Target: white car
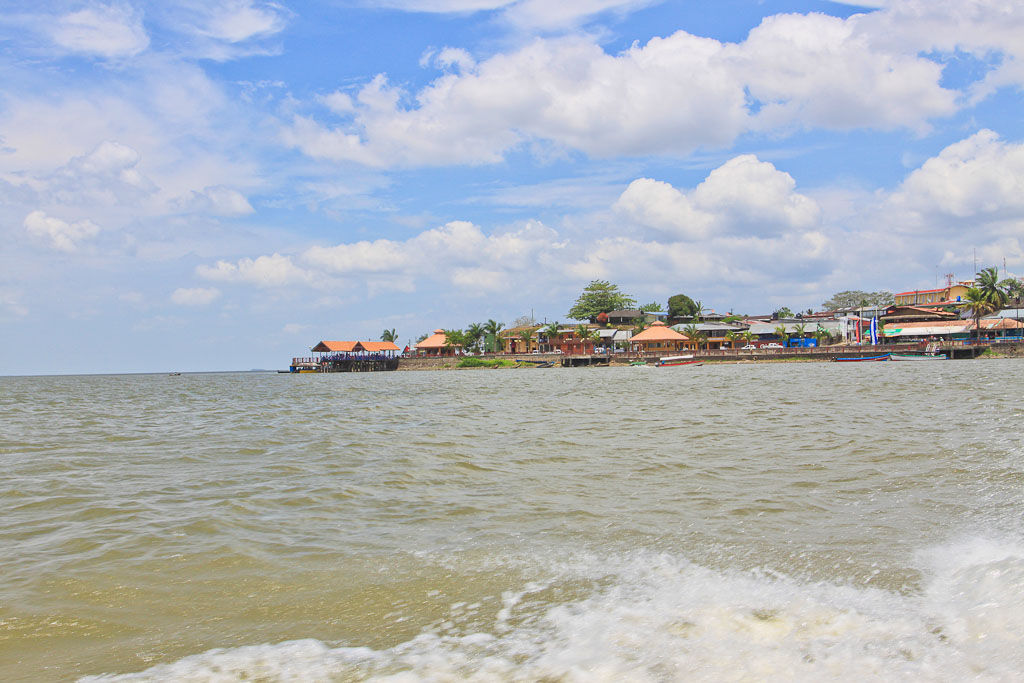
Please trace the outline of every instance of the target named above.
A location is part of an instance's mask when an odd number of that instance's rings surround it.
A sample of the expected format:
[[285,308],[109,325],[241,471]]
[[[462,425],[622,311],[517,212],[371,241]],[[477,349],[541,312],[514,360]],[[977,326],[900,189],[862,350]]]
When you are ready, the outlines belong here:
[[763,345],[762,348],[784,348],[781,344],[775,343],[770,343]]

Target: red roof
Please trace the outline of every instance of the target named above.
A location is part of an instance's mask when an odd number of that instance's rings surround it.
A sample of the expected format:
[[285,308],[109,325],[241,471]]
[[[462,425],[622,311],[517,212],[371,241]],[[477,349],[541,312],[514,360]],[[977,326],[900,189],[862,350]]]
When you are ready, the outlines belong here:
[[938,292],[945,292],[948,288],[941,288],[939,289],[926,289],[912,290],[905,292],[897,293],[892,296],[903,296],[915,294],[931,293]]
[[388,341],[367,341],[365,342],[359,342],[360,346],[368,352],[396,351],[400,350],[399,347],[392,342]]
[[[446,336],[442,329],[438,329],[430,336],[416,344],[416,349],[435,349],[446,348],[448,345]],[[457,344],[451,346],[462,346]]]
[[317,345],[312,348],[312,352],[354,352],[356,345],[360,342],[352,341],[320,341]]

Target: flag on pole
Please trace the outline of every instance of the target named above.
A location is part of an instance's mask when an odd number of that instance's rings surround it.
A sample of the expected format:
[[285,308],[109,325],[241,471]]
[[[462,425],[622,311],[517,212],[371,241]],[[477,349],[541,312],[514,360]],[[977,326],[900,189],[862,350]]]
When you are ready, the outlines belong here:
[[870,339],[872,345],[877,345],[878,341],[878,322],[877,317],[872,317],[870,325]]

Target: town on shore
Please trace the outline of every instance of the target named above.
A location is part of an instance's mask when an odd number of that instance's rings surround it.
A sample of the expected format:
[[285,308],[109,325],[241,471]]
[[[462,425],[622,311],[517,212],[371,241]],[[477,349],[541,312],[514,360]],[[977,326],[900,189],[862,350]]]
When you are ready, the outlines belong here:
[[378,341],[321,341],[310,349],[312,356],[293,359],[290,372],[342,372],[398,369],[403,359],[408,367],[427,367],[416,359],[448,360],[441,367],[551,366],[556,358],[563,365],[633,363],[682,353],[711,360],[848,359],[837,355],[855,353],[849,360],[882,358],[873,354],[903,351],[972,358],[994,345],[1010,347],[1024,342],[1024,323],[1020,322],[1024,282],[1015,278],[999,279],[997,268],[985,268],[971,281],[956,281],[948,274],[945,286],[896,293],[851,291],[837,293],[821,307],[795,313],[784,307],[764,315],[743,315],[706,310],[702,304],[681,293],[669,298],[667,307],[652,303],[640,306],[611,282],[596,280],[589,284],[566,315],[577,323],[540,322],[527,315],[506,326],[495,320],[470,324],[464,329],[436,329],[401,349],[396,330],[385,330]]

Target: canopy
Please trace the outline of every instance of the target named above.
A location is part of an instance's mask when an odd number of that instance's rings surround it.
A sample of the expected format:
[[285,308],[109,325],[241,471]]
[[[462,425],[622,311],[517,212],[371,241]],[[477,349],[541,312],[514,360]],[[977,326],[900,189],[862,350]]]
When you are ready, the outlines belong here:
[[629,341],[633,343],[666,342],[685,342],[690,341],[688,337],[668,327],[661,320],[653,323],[647,328],[639,333],[632,336]]

